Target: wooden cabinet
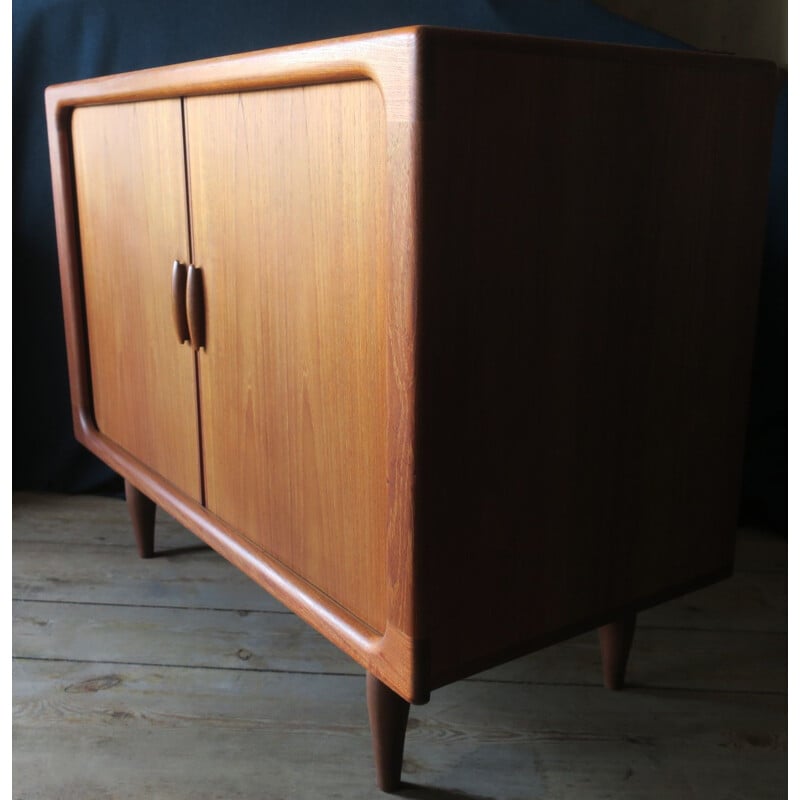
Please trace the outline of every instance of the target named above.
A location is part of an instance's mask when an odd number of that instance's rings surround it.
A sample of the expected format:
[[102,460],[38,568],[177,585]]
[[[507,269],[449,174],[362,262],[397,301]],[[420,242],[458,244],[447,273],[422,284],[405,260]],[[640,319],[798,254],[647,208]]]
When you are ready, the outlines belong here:
[[142,553],[150,552],[155,501],[365,667],[380,786],[398,785],[408,702],[425,702],[436,687],[592,627],[601,627],[606,684],[620,686],[637,610],[730,574],[758,284],[775,82],[774,66],[726,57],[422,28],[409,28],[55,86],[46,95],[75,432],[80,441],[123,475]]

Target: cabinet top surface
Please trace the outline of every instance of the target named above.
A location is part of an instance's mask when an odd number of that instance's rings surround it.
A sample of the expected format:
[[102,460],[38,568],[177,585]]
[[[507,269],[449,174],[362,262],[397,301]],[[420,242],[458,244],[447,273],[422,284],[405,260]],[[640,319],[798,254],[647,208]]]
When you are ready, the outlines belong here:
[[399,82],[406,86],[417,84],[432,67],[431,52],[441,53],[450,48],[530,53],[543,56],[591,60],[613,60],[621,63],[680,64],[701,69],[770,71],[777,75],[777,66],[771,62],[716,53],[677,50],[427,26],[409,26],[399,28],[241,53],[53,85],[46,89],[47,104],[56,108],[116,100],[120,101],[179,94],[194,94],[241,89],[365,78],[375,80],[385,93]]

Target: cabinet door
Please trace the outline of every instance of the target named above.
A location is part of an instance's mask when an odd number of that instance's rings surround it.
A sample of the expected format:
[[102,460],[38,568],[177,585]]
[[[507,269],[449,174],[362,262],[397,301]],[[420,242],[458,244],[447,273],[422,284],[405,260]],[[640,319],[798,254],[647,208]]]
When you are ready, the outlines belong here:
[[173,323],[171,285],[173,260],[187,261],[189,253],[181,100],[167,100],[79,108],[74,111],[72,126],[74,163],[94,413],[97,429],[194,499],[200,499],[199,443],[194,355],[188,345],[180,345]]
[[379,631],[385,623],[387,495],[387,403],[385,119],[381,94],[372,82],[362,81],[187,99],[186,127],[195,262],[205,274],[206,346],[198,361],[207,508]]

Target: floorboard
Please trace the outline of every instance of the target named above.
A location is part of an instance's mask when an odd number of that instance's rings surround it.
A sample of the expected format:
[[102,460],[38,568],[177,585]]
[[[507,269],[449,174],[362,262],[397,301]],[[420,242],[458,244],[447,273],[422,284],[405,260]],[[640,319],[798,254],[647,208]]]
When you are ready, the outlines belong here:
[[[138,560],[124,504],[116,499],[20,494],[14,498],[13,554],[14,800],[292,800],[296,798],[377,798],[366,717],[363,672],[333,646],[164,515],[159,517],[156,546],[167,553],[149,561]],[[590,633],[436,691],[429,705],[412,708],[401,797],[429,800],[584,800],[604,798],[757,800],[786,797],[786,540],[756,531],[742,531],[735,578],[643,613],[630,661],[630,689],[615,693],[601,689],[596,636]]]

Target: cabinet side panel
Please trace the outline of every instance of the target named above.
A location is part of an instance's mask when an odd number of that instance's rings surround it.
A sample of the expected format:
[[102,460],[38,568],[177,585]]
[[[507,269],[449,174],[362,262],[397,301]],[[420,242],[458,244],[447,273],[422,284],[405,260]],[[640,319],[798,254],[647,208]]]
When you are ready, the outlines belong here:
[[370,80],[187,99],[187,135],[195,260],[205,273],[207,317],[206,348],[198,356],[207,508],[378,631],[385,627],[387,594],[387,244],[386,134],[380,90]]
[[774,77],[765,65],[617,50],[606,56],[600,47],[515,45],[504,53],[473,43],[431,48],[425,106],[419,425],[418,518],[424,547],[426,606],[430,613],[435,684],[609,616],[731,568],[763,230]]
[[179,99],[79,108],[73,114],[72,140],[94,414],[98,430],[195,500],[201,497],[194,358],[189,347],[178,342],[172,315],[171,275],[173,260],[188,260],[188,242],[181,106]]

